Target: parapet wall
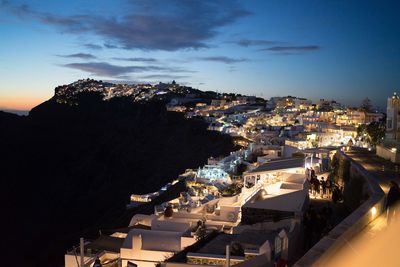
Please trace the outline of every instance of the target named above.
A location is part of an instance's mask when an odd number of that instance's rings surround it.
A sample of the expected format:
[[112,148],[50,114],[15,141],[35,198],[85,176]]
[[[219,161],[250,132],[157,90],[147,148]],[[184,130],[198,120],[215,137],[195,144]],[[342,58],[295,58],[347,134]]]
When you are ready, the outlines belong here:
[[350,239],[360,233],[364,228],[384,211],[385,195],[377,182],[375,177],[368,172],[363,167],[341,151],[339,151],[339,156],[350,161],[351,175],[358,175],[363,178],[367,185],[366,190],[369,198],[333,229],[307,252],[303,257],[296,262],[293,266],[297,267],[316,266],[325,266],[329,259],[334,256]]
[[376,154],[380,157],[389,160],[394,163],[399,163],[400,161],[400,154],[398,153],[396,148],[388,148],[382,145],[377,145],[376,148]]

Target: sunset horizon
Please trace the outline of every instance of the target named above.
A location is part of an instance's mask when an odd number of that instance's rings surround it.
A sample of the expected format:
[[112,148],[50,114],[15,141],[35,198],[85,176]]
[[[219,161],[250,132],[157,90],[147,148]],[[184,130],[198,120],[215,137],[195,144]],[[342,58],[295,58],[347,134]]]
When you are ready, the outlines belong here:
[[2,41],[0,56],[0,75],[4,78],[0,87],[0,107],[12,109],[29,109],[52,96],[55,87],[85,78],[142,83],[170,82],[174,80],[201,90],[231,92],[268,98],[276,96],[292,95],[309,98],[316,102],[320,98],[335,100],[350,106],[358,106],[364,97],[368,97],[376,107],[384,108],[386,96],[399,89],[400,34],[395,18],[396,2],[388,2],[384,5],[365,4],[360,5],[355,2],[327,2],[310,1],[289,4],[273,1],[227,1],[202,3],[191,1],[119,1],[112,5],[106,1],[87,2],[17,1],[2,0],[0,4]]

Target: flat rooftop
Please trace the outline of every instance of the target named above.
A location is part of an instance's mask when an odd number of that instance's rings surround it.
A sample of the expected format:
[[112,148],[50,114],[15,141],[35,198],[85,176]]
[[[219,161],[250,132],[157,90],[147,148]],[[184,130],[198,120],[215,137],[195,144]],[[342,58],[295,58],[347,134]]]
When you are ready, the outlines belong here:
[[286,158],[284,159],[272,160],[268,162],[261,165],[255,169],[248,172],[246,173],[255,173],[269,171],[273,171],[283,169],[297,168],[304,167],[304,158]]
[[261,190],[250,199],[242,206],[245,208],[255,208],[267,210],[271,210],[291,212],[297,212],[303,210],[306,197],[305,193],[301,190],[280,189],[278,194],[265,194],[263,197],[263,190]]
[[207,254],[220,255],[225,255],[226,249],[226,245],[229,245],[233,243],[240,243],[244,249],[257,249],[268,239],[272,245],[278,232],[274,231],[264,231],[252,230],[248,230],[238,234],[220,234],[213,239],[195,253]]
[[100,237],[87,245],[86,248],[90,248],[94,251],[108,251],[112,252],[119,253],[121,247],[122,247],[125,238],[121,238],[104,235],[101,235]]

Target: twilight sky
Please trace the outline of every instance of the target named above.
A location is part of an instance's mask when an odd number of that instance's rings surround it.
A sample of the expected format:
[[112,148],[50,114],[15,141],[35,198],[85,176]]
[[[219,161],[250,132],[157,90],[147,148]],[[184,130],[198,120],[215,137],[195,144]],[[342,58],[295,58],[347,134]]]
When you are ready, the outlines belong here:
[[400,1],[284,1],[248,0],[244,1],[138,0],[91,1],[62,0],[0,1],[0,108],[29,109],[52,96],[57,85],[70,83],[81,78],[143,82],[175,81],[204,90],[216,90],[220,92],[234,92],[267,98],[282,95],[296,95],[316,100],[320,98],[334,99],[348,105],[358,105],[367,95],[375,105],[385,107],[385,99],[395,91],[400,89]]

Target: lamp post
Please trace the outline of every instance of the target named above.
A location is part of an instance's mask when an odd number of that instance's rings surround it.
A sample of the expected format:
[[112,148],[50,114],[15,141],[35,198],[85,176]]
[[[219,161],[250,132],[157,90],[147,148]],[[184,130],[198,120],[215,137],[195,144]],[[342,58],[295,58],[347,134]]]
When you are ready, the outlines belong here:
[[230,246],[228,245],[226,245],[226,265],[224,266],[229,267],[230,267]]

